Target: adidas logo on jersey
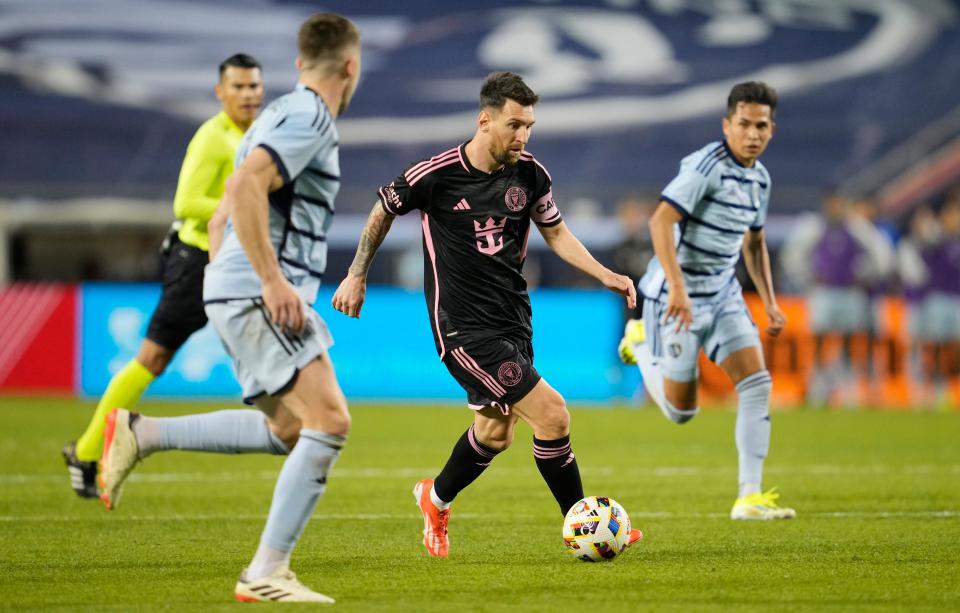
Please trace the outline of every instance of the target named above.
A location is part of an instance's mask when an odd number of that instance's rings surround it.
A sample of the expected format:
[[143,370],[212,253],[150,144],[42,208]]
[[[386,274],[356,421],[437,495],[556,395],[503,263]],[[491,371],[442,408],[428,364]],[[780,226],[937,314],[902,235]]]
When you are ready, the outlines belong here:
[[471,208],[468,202],[467,202],[465,198],[459,201],[453,208],[454,211],[459,211],[470,210]]

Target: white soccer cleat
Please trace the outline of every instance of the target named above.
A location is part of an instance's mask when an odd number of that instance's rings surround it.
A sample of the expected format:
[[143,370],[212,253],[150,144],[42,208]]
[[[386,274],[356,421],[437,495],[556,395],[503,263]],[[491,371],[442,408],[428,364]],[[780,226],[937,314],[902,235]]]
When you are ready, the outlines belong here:
[[139,446],[131,427],[131,422],[140,416],[125,409],[114,409],[105,417],[104,447],[100,463],[101,469],[99,477],[101,489],[100,497],[107,508],[111,510],[116,508],[121,497],[125,480],[139,460]]
[[274,602],[285,603],[306,602],[330,604],[336,603],[334,599],[312,590],[300,583],[295,574],[286,566],[280,566],[269,576],[251,580],[246,579],[246,569],[241,575],[235,587],[235,597],[238,602]]
[[779,495],[774,488],[764,493],[758,492],[736,500],[730,514],[732,520],[761,520],[792,519],[796,517],[796,513],[794,509],[779,506],[776,502]]

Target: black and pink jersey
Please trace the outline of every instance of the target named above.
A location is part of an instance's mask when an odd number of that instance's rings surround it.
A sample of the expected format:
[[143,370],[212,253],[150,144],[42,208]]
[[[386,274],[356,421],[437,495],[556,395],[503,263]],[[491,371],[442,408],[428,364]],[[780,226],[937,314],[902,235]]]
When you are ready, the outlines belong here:
[[422,229],[425,272],[425,294],[438,353],[443,358],[447,351],[478,336],[507,336],[529,341],[532,337],[530,303],[522,270],[525,259],[531,219],[541,226],[553,226],[563,221],[553,199],[549,172],[530,154],[524,151],[518,163],[488,174],[472,167],[462,145],[431,158],[413,165],[391,183],[379,189],[380,203],[389,214],[403,215],[415,209],[420,211]]

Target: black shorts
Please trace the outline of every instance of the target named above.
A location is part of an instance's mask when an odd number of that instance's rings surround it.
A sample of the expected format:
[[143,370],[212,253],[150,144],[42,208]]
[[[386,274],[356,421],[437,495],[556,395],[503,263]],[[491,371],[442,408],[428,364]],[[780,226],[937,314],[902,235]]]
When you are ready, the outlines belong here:
[[456,381],[467,393],[469,406],[476,410],[489,406],[495,406],[505,414],[509,414],[510,406],[525,397],[542,378],[533,365],[533,348],[529,341],[517,341],[502,337],[490,336],[467,341],[463,344],[448,351],[444,357],[443,362]]
[[177,351],[192,334],[205,326],[207,322],[202,296],[203,288],[204,269],[209,260],[207,251],[183,243],[174,235],[169,246],[163,253],[162,296],[152,315],[146,335],[148,339],[171,351]]

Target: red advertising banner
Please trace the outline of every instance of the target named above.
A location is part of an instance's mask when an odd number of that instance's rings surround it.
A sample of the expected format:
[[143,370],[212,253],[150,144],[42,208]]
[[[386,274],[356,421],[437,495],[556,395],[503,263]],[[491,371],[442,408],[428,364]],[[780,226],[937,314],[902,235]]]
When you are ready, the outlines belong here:
[[0,391],[13,392],[74,393],[76,388],[77,324],[77,289],[72,285],[19,283],[0,288]]

